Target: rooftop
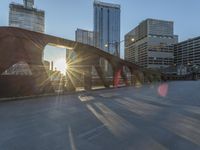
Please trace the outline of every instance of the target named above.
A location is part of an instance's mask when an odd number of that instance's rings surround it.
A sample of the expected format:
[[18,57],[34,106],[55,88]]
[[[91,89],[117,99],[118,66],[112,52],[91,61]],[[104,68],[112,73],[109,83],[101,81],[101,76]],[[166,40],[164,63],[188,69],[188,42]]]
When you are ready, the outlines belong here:
[[44,11],[36,8],[28,8],[21,4],[12,2],[11,4],[10,2],[10,9],[12,7],[22,9],[24,9],[37,12],[42,13],[44,13]]
[[76,31],[80,31],[89,32],[95,32],[93,31],[88,30],[84,29],[79,28],[78,27]]
[[119,10],[121,6],[118,4],[109,3],[103,2],[96,0],[94,1],[94,5],[96,5],[108,7],[119,8]]
[[180,42],[174,45],[178,45],[183,44],[188,42],[192,42],[195,41],[196,43],[196,40],[200,40],[200,36],[196,36],[198,37],[190,38],[188,39]]

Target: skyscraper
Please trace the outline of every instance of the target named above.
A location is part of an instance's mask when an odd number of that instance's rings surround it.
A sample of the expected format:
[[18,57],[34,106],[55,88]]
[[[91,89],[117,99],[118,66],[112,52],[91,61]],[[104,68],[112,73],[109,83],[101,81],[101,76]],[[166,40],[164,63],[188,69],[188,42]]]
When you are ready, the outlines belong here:
[[94,1],[94,32],[96,32],[98,36],[97,37],[95,40],[95,46],[111,54],[117,55],[116,50],[116,46],[113,44],[110,43],[118,43],[117,50],[119,55],[120,45],[119,46],[120,41],[120,5],[116,4],[107,3],[98,1]]
[[39,10],[33,7],[34,5],[34,0],[24,0],[24,5],[13,3],[10,4],[9,19],[9,26],[17,27],[29,30],[38,32],[42,32],[43,33],[45,29],[45,12],[41,10]]
[[158,68],[156,69],[167,67],[173,64],[174,57],[173,48],[173,47],[167,45],[177,44],[178,40],[178,36],[174,35],[173,23],[172,21],[168,21],[152,19],[147,19],[143,21],[138,25],[138,26],[125,35],[125,60],[135,63],[141,66],[141,67],[150,68]]
[[24,4],[25,7],[28,8],[33,8],[34,4],[34,0],[23,0]]

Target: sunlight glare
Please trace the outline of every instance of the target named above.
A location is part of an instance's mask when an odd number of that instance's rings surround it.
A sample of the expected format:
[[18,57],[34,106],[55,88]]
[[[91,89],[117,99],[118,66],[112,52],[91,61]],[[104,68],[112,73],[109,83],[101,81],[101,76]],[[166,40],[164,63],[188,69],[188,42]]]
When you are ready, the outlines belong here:
[[64,58],[60,58],[62,59],[59,59],[55,61],[55,65],[56,69],[62,73],[63,74],[65,74],[67,69],[67,64],[65,59]]

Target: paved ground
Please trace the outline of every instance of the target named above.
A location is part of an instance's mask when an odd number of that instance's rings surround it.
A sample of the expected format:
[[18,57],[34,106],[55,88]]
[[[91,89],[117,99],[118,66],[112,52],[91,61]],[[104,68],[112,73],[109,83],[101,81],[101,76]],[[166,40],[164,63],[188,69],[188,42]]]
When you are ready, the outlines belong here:
[[195,150],[200,149],[200,81],[188,81],[186,82],[172,82],[162,85],[146,86],[135,88],[134,87],[98,91],[66,96],[50,97],[19,101],[6,102],[0,103],[0,150],[152,150],[168,149],[179,150]]

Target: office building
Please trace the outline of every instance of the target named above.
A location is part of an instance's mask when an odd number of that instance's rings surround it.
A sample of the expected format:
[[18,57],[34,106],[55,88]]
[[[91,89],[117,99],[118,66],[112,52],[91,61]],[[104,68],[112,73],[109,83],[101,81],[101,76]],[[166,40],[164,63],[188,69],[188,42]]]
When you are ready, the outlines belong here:
[[187,40],[174,45],[174,63],[178,66],[182,65],[187,66],[200,65],[200,36],[195,38],[189,39]]
[[77,29],[76,32],[76,36],[75,34],[76,41],[81,43],[86,44],[93,46],[95,46],[95,40],[94,40],[96,36],[96,35],[93,31],[89,31],[81,29]]
[[173,22],[171,21],[167,21],[152,19],[147,19],[143,21],[138,25],[138,26],[125,35],[125,60],[135,63],[142,67],[147,68],[149,68],[158,69],[167,67],[173,64],[174,56],[173,50],[173,46],[167,46],[169,45],[176,44],[178,41],[178,36],[174,35]]
[[13,3],[11,3],[9,7],[10,7],[9,16],[9,26],[17,27],[29,30],[38,32],[42,32],[43,33],[45,29],[45,13],[43,10],[39,10],[33,7],[34,5],[34,0],[24,0],[24,5]]
[[33,8],[34,4],[34,0],[23,0],[24,4],[25,7],[28,8]]
[[[120,5],[116,4],[107,3],[98,1],[94,1],[94,32],[98,34],[97,38],[95,40],[95,46],[111,54],[118,55],[119,57],[120,49]],[[118,43],[117,50],[115,45],[110,43]]]
[[49,71],[50,69],[50,62],[46,60],[43,60],[43,64],[45,68],[46,71]]

